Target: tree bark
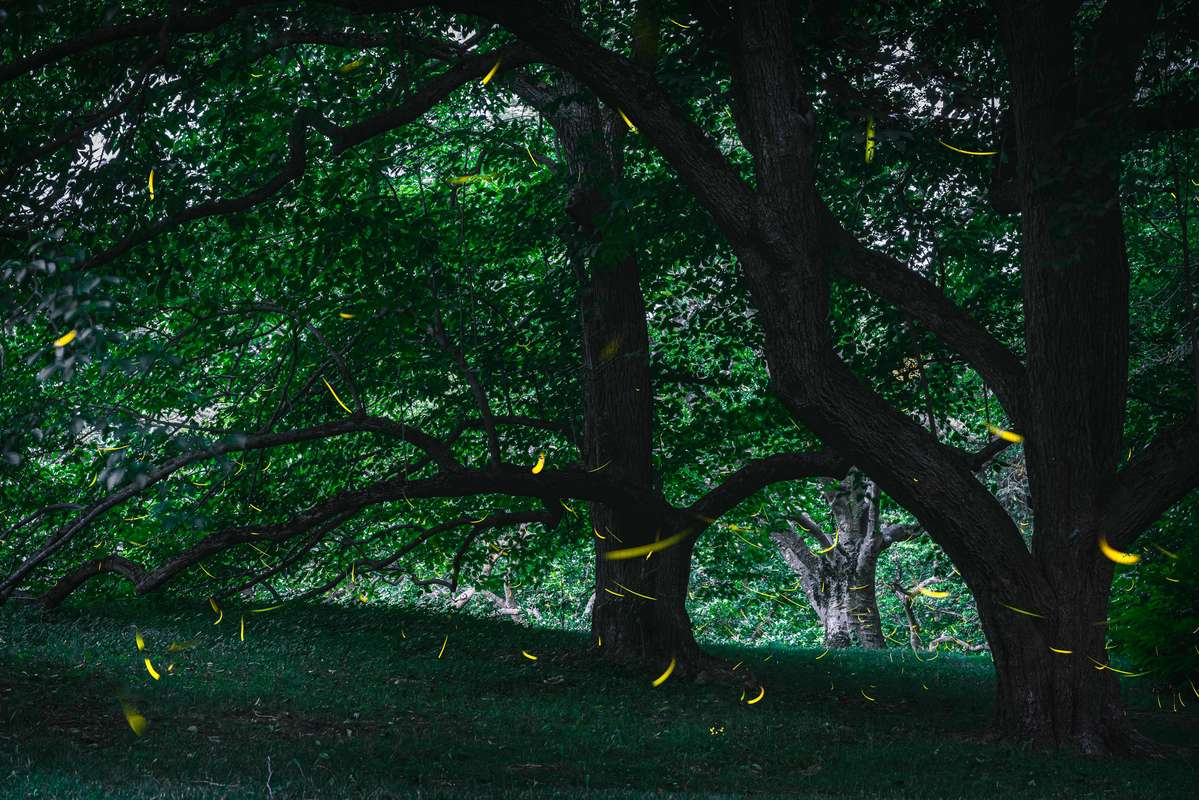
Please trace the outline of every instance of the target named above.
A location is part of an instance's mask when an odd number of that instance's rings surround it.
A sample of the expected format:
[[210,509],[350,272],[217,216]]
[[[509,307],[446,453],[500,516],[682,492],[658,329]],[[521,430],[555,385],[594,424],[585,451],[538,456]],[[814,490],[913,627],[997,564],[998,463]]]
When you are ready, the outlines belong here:
[[[877,606],[876,575],[877,558],[890,543],[886,538],[878,514],[879,488],[857,469],[850,469],[846,477],[828,488],[825,494],[835,526],[835,533],[831,538],[807,515],[801,514],[788,532],[773,532],[772,537],[784,559],[799,578],[809,603],[818,616],[824,629],[824,643],[827,648],[842,648],[856,645],[870,649],[882,649],[886,647]],[[822,544],[818,552],[809,551],[796,529],[796,525]]]
[[[622,177],[625,125],[604,109],[576,79],[564,74],[554,88],[556,108],[548,115],[563,147],[568,171],[574,182],[566,210],[575,227],[566,234],[570,262],[582,287],[580,301],[583,349],[584,458],[587,467],[661,493],[652,464],[653,393],[650,376],[647,316],[635,246],[609,200]],[[651,522],[637,509],[623,509],[592,503],[589,518],[594,533],[596,594],[592,610],[592,640],[604,657],[664,666],[673,658],[682,674],[708,662],[694,638],[686,603],[694,540],[690,538],[644,558],[606,559],[609,551],[643,545],[678,533]],[[652,57],[653,42],[642,39],[635,44],[644,58]]]
[[1030,741],[1049,747],[1069,744],[1087,754],[1134,755],[1152,753],[1156,748],[1129,725],[1121,701],[1117,674],[1108,668],[1105,642],[1112,564],[1091,559],[1087,569],[1078,569],[1067,560],[1050,567],[1050,578],[1059,599],[1052,607],[1017,610],[991,592],[976,592],[976,601],[996,668],[997,686],[994,732],[999,737]]

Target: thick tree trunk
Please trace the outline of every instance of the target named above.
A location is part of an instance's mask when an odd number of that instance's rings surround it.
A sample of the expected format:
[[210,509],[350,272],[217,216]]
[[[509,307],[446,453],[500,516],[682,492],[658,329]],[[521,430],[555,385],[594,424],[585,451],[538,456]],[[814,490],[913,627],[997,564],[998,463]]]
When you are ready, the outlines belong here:
[[[612,209],[611,196],[622,177],[624,124],[605,112],[577,81],[565,75],[556,86],[554,109],[547,112],[563,146],[568,170],[575,183],[566,209],[575,226],[566,236],[571,265],[581,285],[580,306],[583,344],[584,456],[587,467],[660,492],[652,463],[653,394],[650,377],[647,315],[634,244],[626,236],[628,228]],[[644,557],[608,560],[608,551],[642,545],[679,533],[650,526],[639,509],[617,509],[592,503],[589,517],[595,538],[596,595],[592,610],[592,640],[603,655],[620,660],[641,661],[654,668],[664,667],[672,657],[681,674],[712,661],[699,650],[686,609],[693,539]],[[640,42],[638,47],[652,47],[652,43]]]
[[[609,549],[606,539],[597,546],[597,593],[592,618],[592,636],[600,652],[610,658],[664,666],[673,658],[682,674],[691,672],[708,663],[695,640],[686,607],[687,589],[691,568],[691,545],[687,541],[645,557],[616,560],[603,559],[602,553]],[[593,521],[605,515],[593,512]],[[608,529],[614,532],[622,528],[616,526]],[[625,531],[635,530],[630,526],[624,526]]]
[[1094,563],[1089,572],[1074,571],[1072,560],[1050,565],[1051,581],[1059,601],[1051,608],[1029,608],[986,591],[975,595],[994,661],[997,679],[994,733],[1001,737],[1033,742],[1048,747],[1069,747],[1090,754],[1142,754],[1155,751],[1151,743],[1130,727],[1122,706],[1117,675],[1108,668],[1105,648],[1107,611],[1110,593],[1111,565]]
[[[1125,255],[1118,178],[1142,51],[1155,25],[1159,2],[1109,2],[1080,15],[1079,4],[993,0],[1010,74],[1024,307],[1026,367],[1008,348],[903,265],[860,245],[819,198],[816,152],[821,130],[805,84],[795,32],[801,10],[785,0],[731,3],[731,15],[712,15],[730,60],[736,128],[753,164],[752,188],[669,99],[647,71],[633,69],[586,38],[548,26],[542,12],[507,12],[512,31],[531,40],[555,63],[568,65],[610,103],[621,102],[724,231],[743,269],[762,327],[771,388],[792,414],[828,446],[860,466],[917,519],[954,562],[977,597],[1001,677],[999,728],[1096,750],[1120,750],[1119,711],[1106,669],[1056,666],[1047,639],[1072,635],[1082,653],[1103,655],[1082,631],[1109,591],[1095,563],[1099,519],[1107,519],[1116,546],[1129,543],[1194,484],[1197,466],[1190,453],[1160,438],[1127,467],[1120,468],[1128,358],[1128,263]],[[1036,528],[1032,554],[1004,509],[972,473],[971,458],[946,445],[860,380],[838,354],[829,329],[831,271],[837,271],[911,314],[960,353],[999,396],[1016,429],[1024,436]],[[996,611],[1022,602],[1040,609],[1040,618]],[[1196,430],[1184,425],[1176,430],[1192,441]]]
[[[649,378],[648,341],[644,305],[635,258],[629,256],[614,266],[592,257],[590,264],[590,284],[583,303],[584,347],[585,450],[588,466],[648,486],[657,487],[652,465],[652,389]],[[596,597],[591,624],[595,643],[609,657],[664,665],[673,657],[683,673],[702,660],[685,607],[691,566],[691,539],[643,557],[610,560],[604,557],[609,551],[646,544],[678,533],[648,524],[639,509],[614,509],[592,503],[590,519],[595,537]]]

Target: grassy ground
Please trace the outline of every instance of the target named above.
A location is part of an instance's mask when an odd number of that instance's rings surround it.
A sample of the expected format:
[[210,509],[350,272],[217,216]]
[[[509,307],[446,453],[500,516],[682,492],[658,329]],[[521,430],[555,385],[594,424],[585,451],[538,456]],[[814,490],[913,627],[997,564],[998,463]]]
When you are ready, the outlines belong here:
[[[650,675],[617,670],[578,655],[587,642],[574,634],[464,618],[448,619],[399,609],[288,608],[246,616],[245,641],[239,641],[239,613],[229,608],[220,627],[207,607],[155,607],[145,602],[46,614],[25,609],[0,609],[0,798],[579,797],[601,798],[779,796],[822,798],[1172,798],[1189,794],[1196,764],[1194,754],[1139,764],[1083,760],[980,742],[992,695],[989,661],[945,656],[920,664],[908,653],[831,653],[818,661],[819,650],[710,647],[733,661],[744,661],[765,684],[766,696],[754,706],[739,702],[739,689],[669,680],[653,689]],[[1139,726],[1156,739],[1192,747],[1199,725],[1194,706],[1176,714],[1158,712],[1148,697],[1129,695]],[[149,724],[137,737],[124,717],[119,695],[143,714]],[[168,655],[169,644],[194,640],[194,648]],[[146,654],[163,677],[153,681],[142,662]],[[146,653],[135,649],[134,627],[145,637]]]

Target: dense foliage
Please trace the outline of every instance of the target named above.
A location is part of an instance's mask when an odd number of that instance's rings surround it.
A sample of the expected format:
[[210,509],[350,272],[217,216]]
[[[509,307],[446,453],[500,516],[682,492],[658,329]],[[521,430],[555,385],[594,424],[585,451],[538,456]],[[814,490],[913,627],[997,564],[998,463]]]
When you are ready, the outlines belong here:
[[[429,474],[429,457],[389,432],[362,430],[194,460],[159,481],[161,465],[256,433],[309,430],[363,411],[448,440],[464,465],[482,465],[489,455],[473,380],[486,387],[494,414],[545,422],[502,429],[503,461],[531,466],[543,452],[550,467],[581,464],[579,277],[570,272],[560,231],[573,178],[542,110],[520,101],[507,66],[490,81],[465,80],[406,124],[351,145],[300,125],[310,111],[343,130],[395,106],[473,58],[488,66],[513,37],[430,10],[353,22],[338,9],[305,5],[279,25],[253,15],[236,16],[219,31],[139,40],[32,71],[7,84],[0,129],[4,142],[0,370],[0,563],[6,576],[71,512],[127,487],[147,487],[99,517],[19,587],[32,595],[47,591],[70,566],[105,552],[156,565],[217,531],[282,525],[313,503],[399,475]],[[942,145],[985,151],[1004,137],[1002,64],[986,15],[944,2],[857,9],[845,22],[836,64],[819,37],[809,43],[821,117],[821,188],[836,216],[966,307],[1000,342],[1019,349],[1023,333],[1014,220],[991,205],[991,163]],[[729,247],[659,154],[632,134],[616,203],[640,262],[650,330],[655,407],[654,458],[665,495],[681,505],[696,499],[747,460],[815,445],[815,436],[791,422],[767,386],[760,329]],[[164,588],[199,602],[221,591],[257,605],[319,591],[348,602],[457,603],[458,594],[435,582],[461,570],[461,584],[516,602],[522,618],[582,628],[594,585],[591,530],[580,503],[564,500],[560,522],[496,525],[475,541],[463,536],[490,514],[541,512],[534,500],[473,493],[370,505],[306,549],[288,539],[220,550]],[[1179,413],[1195,407],[1192,276],[1196,146],[1174,133],[1145,135],[1125,161],[1122,194],[1132,275],[1129,448],[1141,447]],[[817,481],[773,485],[745,501],[698,544],[689,607],[700,637],[815,645],[821,631],[766,534],[798,510],[825,519]],[[981,377],[946,345],[904,313],[848,283],[834,286],[831,320],[840,353],[862,380],[948,444],[975,451],[989,442],[988,425],[1008,426]],[[1140,565],[1118,572],[1109,632],[1129,671],[1150,672],[1164,698],[1177,697],[1199,673],[1194,497],[1160,521]],[[880,562],[879,601],[886,631],[906,646],[907,620],[891,586],[939,576],[949,598],[918,601],[925,642],[948,634],[960,644],[982,644],[977,611],[946,557],[924,537],[894,547]],[[729,75],[705,57],[698,33],[666,15],[661,32],[659,81],[723,144],[730,160],[751,174],[731,116]],[[107,10],[80,2],[53,13],[24,8],[4,18],[4,62],[94,28],[157,10],[151,2]],[[1020,446],[987,465],[983,478],[1027,534],[1033,534]],[[628,46],[632,7],[585,3],[592,35],[618,49]],[[78,596],[89,603],[128,592],[124,580],[87,582]],[[248,196],[300,164],[266,201],[225,208],[220,203]],[[184,225],[168,222],[208,204],[214,212]],[[878,142],[869,164],[862,157],[867,123]],[[911,522],[904,509],[885,498],[887,519]],[[553,83],[554,69],[533,64],[525,73]],[[492,614],[494,603],[477,599],[465,608]],[[390,561],[415,536],[423,544]],[[307,151],[297,163],[296,130]]]

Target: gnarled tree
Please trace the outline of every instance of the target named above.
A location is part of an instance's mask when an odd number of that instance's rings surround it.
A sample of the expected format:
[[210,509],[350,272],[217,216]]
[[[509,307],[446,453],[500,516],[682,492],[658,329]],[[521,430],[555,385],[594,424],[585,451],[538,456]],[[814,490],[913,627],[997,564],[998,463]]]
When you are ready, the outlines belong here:
[[[851,469],[845,479],[827,486],[823,492],[835,527],[831,535],[807,514],[799,512],[787,531],[772,531],[771,536],[784,560],[797,575],[804,593],[824,628],[826,648],[842,648],[856,644],[867,649],[881,649],[886,647],[877,602],[876,576],[878,559],[887,547],[918,535],[919,527],[906,524],[884,524],[879,515],[880,488],[857,469]],[[819,546],[814,552],[804,541],[805,537],[814,538]]]

